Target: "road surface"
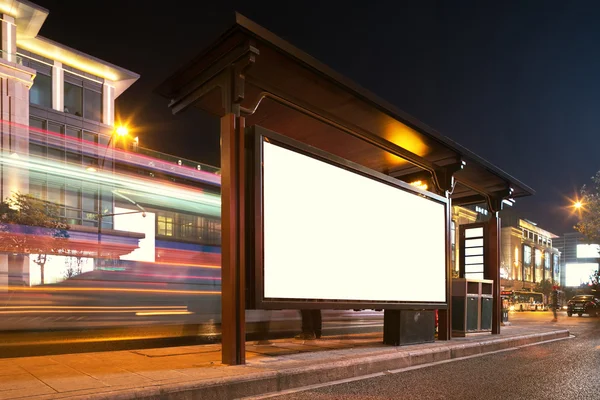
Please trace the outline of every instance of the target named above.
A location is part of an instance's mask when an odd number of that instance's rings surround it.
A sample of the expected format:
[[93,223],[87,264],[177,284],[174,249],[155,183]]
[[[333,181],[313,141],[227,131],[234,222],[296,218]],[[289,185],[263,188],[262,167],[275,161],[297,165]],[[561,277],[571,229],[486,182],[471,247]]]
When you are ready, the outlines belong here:
[[559,322],[551,323],[552,316],[550,312],[510,313],[511,322],[519,325],[546,323],[569,329],[574,338],[455,361],[436,364],[374,378],[355,380],[345,383],[330,385],[304,390],[298,390],[282,395],[269,395],[254,398],[270,398],[274,400],[297,400],[309,398],[313,400],[335,400],[428,399],[462,400],[471,399],[540,399],[547,400],[588,399],[600,399],[600,319],[585,316],[568,318],[564,312],[559,313]]

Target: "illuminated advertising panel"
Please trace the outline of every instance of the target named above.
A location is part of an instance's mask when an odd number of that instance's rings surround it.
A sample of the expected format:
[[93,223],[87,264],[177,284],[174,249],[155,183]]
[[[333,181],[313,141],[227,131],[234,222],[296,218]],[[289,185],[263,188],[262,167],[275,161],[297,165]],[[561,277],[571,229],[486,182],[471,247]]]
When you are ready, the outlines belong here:
[[577,244],[577,258],[600,258],[600,246],[596,244]]
[[565,267],[565,285],[571,287],[577,287],[583,284],[589,284],[591,280],[591,276],[598,270],[598,263],[567,263]]
[[136,209],[133,210],[119,207],[115,207],[114,224],[114,229],[128,232],[145,233],[145,238],[139,240],[138,248],[126,255],[120,256],[120,259],[127,260],[151,262],[155,262],[155,214],[150,212],[142,212]]
[[446,237],[447,221],[445,199],[411,187],[398,181],[322,152],[314,150],[300,150],[268,140],[262,140],[262,234],[263,296],[265,300],[312,300],[348,302],[445,303],[447,283]]

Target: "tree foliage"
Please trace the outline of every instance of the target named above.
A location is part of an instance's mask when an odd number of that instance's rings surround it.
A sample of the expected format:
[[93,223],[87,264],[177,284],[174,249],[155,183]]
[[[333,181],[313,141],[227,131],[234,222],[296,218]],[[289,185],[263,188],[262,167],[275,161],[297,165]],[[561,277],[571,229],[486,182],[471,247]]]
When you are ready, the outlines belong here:
[[546,298],[549,299],[553,289],[553,285],[551,279],[547,279],[545,280],[537,283],[534,289],[534,292],[543,293]]
[[582,209],[579,216],[579,221],[575,227],[577,231],[583,234],[590,243],[600,243],[600,171],[598,171],[595,176],[592,177],[592,184],[583,186],[580,192],[581,197],[580,201],[582,205]]
[[37,254],[34,260],[41,268],[41,282],[44,283],[44,268],[48,254],[68,254],[67,242],[69,237],[68,231],[69,225],[64,222],[60,215],[58,204],[45,201],[28,194],[14,193],[11,197],[0,203],[0,251],[25,254]]

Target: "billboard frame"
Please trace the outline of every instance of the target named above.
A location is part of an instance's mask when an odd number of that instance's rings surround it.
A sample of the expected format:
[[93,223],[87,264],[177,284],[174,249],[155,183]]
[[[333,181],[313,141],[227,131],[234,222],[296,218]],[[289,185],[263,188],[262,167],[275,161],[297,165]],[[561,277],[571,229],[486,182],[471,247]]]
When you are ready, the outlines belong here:
[[[248,208],[246,225],[247,231],[246,260],[246,290],[247,308],[252,309],[409,309],[447,309],[449,302],[449,289],[450,275],[447,267],[449,258],[448,252],[450,236],[450,223],[449,200],[445,197],[426,191],[394,178],[288,137],[255,125],[246,129],[247,141],[247,170]],[[382,301],[356,300],[308,299],[264,298],[264,284],[263,189],[263,144],[266,141],[300,154],[396,188],[441,204],[444,208],[445,244],[445,302]]]

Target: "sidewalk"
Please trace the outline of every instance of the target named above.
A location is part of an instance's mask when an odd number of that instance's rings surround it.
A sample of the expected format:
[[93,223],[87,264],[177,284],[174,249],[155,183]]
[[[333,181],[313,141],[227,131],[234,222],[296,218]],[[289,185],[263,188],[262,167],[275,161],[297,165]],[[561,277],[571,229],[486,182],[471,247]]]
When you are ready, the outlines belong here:
[[258,345],[254,342],[247,342],[247,364],[243,366],[225,366],[220,363],[220,345],[205,345],[139,350],[0,359],[0,399],[121,399],[231,399],[289,389],[455,358],[484,353],[539,342],[568,337],[569,331],[547,324],[502,327],[502,335],[474,334],[444,342],[397,347],[383,346],[381,334],[364,334],[327,337],[319,340],[302,342],[290,339],[275,340],[268,345]]

